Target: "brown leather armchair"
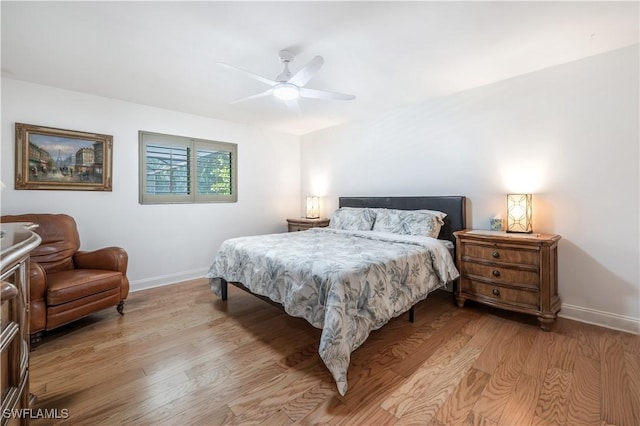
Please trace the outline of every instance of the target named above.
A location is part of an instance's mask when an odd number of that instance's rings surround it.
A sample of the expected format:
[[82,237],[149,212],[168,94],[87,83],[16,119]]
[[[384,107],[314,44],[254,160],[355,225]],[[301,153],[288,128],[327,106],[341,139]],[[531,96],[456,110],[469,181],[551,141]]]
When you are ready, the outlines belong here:
[[111,306],[117,306],[118,313],[123,314],[124,303],[129,291],[129,283],[126,273],[128,262],[127,251],[118,247],[110,247],[89,252],[79,251],[80,241],[75,220],[70,216],[62,214],[27,214],[23,215],[5,215],[0,218],[0,222],[31,222],[39,225],[34,231],[42,238],[41,244],[30,253],[30,331],[32,345],[38,343],[44,330],[50,330]]

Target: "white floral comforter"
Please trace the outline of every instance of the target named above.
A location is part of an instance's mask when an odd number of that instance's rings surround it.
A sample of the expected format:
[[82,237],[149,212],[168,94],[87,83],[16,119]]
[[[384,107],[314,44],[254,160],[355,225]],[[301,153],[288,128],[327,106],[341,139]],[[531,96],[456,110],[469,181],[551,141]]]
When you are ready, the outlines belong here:
[[288,314],[306,319],[314,326],[323,330],[319,347],[320,356],[333,376],[341,396],[347,392],[347,373],[351,353],[365,341],[371,331],[380,328],[392,318],[402,314],[419,301],[425,299],[427,294],[459,276],[450,253],[442,241],[430,238],[365,231],[345,231],[326,228],[313,228],[307,231],[236,238],[223,243],[208,272],[213,292],[220,297],[220,278],[233,282],[240,282],[254,293],[266,296],[282,305]]

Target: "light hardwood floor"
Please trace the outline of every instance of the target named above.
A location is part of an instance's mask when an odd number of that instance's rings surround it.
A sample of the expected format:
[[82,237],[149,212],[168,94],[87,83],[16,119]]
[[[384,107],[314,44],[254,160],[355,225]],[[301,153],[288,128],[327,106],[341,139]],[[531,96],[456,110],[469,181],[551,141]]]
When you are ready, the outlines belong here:
[[187,425],[244,424],[447,425],[451,424],[554,425],[640,425],[640,337],[559,318],[553,332],[541,332],[534,318],[510,314],[470,303],[464,308],[456,308],[449,293],[437,292],[416,306],[416,322],[410,323],[404,314],[373,334],[352,356],[347,396],[341,397],[316,351],[321,331],[230,285],[228,303],[217,300],[203,279],[130,294],[123,317],[108,309],[45,336],[42,344],[31,355],[31,390],[38,398],[33,409],[68,409],[68,419],[31,421],[33,425],[67,424],[80,425]]

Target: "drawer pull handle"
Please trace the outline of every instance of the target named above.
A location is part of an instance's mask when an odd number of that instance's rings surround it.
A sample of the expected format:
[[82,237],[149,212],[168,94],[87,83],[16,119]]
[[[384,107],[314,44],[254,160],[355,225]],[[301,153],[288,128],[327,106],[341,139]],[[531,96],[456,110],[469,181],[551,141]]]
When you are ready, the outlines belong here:
[[500,293],[499,289],[495,288],[492,291],[492,292],[495,296],[499,296],[500,294]]
[[498,270],[493,270],[493,273],[492,271],[493,276],[498,277],[500,276],[500,271]]
[[500,257],[500,253],[496,251],[493,251],[492,253],[492,257],[497,258],[499,258]]

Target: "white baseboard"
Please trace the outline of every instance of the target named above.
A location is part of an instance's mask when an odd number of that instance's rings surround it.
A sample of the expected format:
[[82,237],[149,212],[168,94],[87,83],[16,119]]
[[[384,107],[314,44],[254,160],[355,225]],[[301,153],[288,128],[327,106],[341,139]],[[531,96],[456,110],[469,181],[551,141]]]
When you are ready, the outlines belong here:
[[[578,306],[563,303],[559,316],[565,318],[608,328],[640,335],[640,318],[630,317]],[[208,270],[207,268],[202,268],[194,270],[187,271],[139,280],[130,282],[130,291],[133,292],[204,277]],[[446,290],[451,291],[447,286]]]
[[635,318],[597,310],[563,303],[560,312],[558,316],[565,318],[587,323],[608,328],[631,333],[640,335],[640,318]]
[[204,277],[208,270],[208,268],[202,268],[194,270],[181,272],[160,276],[139,280],[130,282],[130,291],[133,292],[167,285],[190,280]]

